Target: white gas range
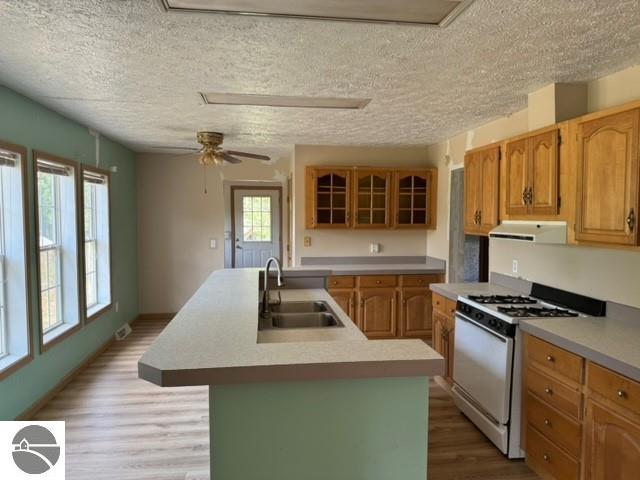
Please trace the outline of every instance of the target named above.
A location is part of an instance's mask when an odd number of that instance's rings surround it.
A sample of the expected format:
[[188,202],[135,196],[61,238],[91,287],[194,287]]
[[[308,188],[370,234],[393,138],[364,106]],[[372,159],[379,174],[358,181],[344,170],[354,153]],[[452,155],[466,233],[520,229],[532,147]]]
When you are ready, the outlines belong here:
[[523,458],[524,454],[520,447],[522,365],[522,340],[518,324],[521,319],[530,319],[555,317],[559,319],[583,316],[601,316],[605,314],[606,303],[601,301],[537,284],[533,284],[531,296],[517,295],[465,295],[458,298],[456,313],[453,377],[454,385],[452,390],[455,404],[508,458]]

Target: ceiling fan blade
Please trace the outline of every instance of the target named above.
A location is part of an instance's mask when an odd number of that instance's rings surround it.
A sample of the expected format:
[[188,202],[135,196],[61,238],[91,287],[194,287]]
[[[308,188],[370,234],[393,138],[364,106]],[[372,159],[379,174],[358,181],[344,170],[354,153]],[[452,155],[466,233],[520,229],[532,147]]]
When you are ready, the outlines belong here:
[[238,164],[243,162],[239,159],[234,157],[229,154],[231,152],[223,152],[219,155],[226,161],[232,164]]
[[200,148],[183,147],[167,146],[152,146],[153,149],[173,150],[177,150],[190,151],[198,152],[202,149]]
[[232,155],[244,157],[254,159],[266,161],[270,161],[270,157],[265,155],[254,154],[245,152],[233,151],[229,150],[225,152],[231,155]]

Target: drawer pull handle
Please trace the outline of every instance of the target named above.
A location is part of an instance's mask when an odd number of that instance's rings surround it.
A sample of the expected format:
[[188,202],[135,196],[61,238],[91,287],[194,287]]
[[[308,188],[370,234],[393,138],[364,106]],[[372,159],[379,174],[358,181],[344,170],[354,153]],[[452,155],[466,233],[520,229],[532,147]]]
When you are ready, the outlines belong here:
[[382,281],[378,280],[377,279],[376,284],[381,284],[381,282]]
[[550,461],[550,459],[549,455],[545,454],[544,453],[543,458],[544,460],[548,462]]
[[549,355],[546,357],[547,361],[552,363],[555,362],[555,358],[553,356]]
[[544,390],[546,394],[552,395],[553,393],[553,392],[551,388],[548,387]]
[[624,399],[627,397],[627,393],[623,390],[618,390],[617,393],[618,397]]
[[545,425],[547,426],[551,426],[551,423],[549,419],[545,419],[544,422]]

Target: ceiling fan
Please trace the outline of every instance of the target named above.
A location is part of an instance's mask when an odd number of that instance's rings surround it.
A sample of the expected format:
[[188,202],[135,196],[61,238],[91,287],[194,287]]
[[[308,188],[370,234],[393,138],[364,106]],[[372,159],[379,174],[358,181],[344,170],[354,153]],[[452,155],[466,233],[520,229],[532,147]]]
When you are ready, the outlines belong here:
[[199,163],[204,166],[222,165],[225,161],[232,164],[238,164],[243,161],[237,157],[241,157],[264,161],[270,161],[269,156],[244,152],[228,150],[221,148],[224,138],[222,133],[217,132],[199,131],[196,136],[197,140],[202,146],[201,148],[165,147],[154,147],[165,149],[190,150],[200,153],[199,159]]

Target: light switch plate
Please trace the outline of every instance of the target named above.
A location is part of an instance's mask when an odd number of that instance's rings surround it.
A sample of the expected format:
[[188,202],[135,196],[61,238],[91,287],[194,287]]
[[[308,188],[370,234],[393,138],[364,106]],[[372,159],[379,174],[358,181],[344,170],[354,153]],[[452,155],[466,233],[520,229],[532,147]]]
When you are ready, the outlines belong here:
[[517,274],[518,272],[518,262],[517,260],[513,260],[512,265],[512,273]]
[[370,253],[376,254],[380,252],[380,244],[378,243],[371,243],[370,246]]
[[209,244],[209,248],[212,249],[216,249],[217,247],[217,239],[215,238],[211,238]]

